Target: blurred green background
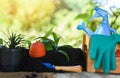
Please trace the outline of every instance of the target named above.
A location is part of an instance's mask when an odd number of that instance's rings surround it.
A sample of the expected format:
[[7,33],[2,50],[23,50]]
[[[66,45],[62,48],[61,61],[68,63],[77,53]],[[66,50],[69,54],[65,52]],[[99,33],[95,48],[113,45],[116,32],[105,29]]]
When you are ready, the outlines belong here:
[[[83,31],[80,31],[76,29],[77,25],[82,21],[85,21],[86,24],[88,28],[89,28],[93,31],[95,31],[96,27],[100,24],[101,20],[102,19],[96,19],[92,21],[89,21],[89,18],[94,14],[94,10],[95,4],[90,0],[50,0],[0,0],[0,39],[3,35],[2,36],[2,32],[13,31],[17,33],[21,33],[26,36],[24,37],[32,41],[35,38],[39,36],[43,36],[51,27],[54,27],[53,31],[58,34],[61,38],[60,43],[60,45],[71,45],[75,47],[81,47],[82,37],[84,33]],[[112,27],[116,29],[119,34],[120,31],[120,27],[119,29],[120,23],[120,19],[119,17],[120,13],[116,11],[113,14],[114,17],[110,17],[110,23],[112,26]]]

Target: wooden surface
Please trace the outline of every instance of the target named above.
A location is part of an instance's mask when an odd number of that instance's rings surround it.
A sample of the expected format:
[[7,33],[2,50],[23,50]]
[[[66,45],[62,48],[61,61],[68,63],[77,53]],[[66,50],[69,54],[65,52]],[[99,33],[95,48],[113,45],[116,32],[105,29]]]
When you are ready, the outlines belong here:
[[[101,66],[99,70],[95,70],[94,67],[94,61],[90,59],[89,53],[90,41],[90,37],[86,35],[83,35],[82,49],[82,50],[86,52],[87,58],[87,72],[103,72],[102,68]],[[120,74],[120,57],[116,57],[116,66],[117,64],[116,68],[117,66],[116,70],[112,71],[109,72],[113,73],[117,73]],[[117,44],[116,46],[116,50],[120,50],[120,44]]]
[[0,72],[0,78],[54,78],[53,75],[53,73],[43,73],[29,72]]
[[108,74],[98,73],[94,73],[84,72],[84,71],[80,73],[56,73],[50,72],[52,73],[48,72],[50,73],[47,72],[43,73],[29,72],[0,72],[0,78],[120,78],[120,75],[116,74]]

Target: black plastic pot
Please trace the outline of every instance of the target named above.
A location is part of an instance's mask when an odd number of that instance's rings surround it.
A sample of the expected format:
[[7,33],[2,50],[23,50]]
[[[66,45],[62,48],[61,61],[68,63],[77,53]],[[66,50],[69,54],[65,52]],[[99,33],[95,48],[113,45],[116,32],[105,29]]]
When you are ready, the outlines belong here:
[[1,71],[5,72],[9,72],[20,71],[23,58],[24,58],[24,51],[23,53],[24,49],[20,48],[21,49],[13,49],[5,48],[1,48],[0,51],[0,62],[1,64],[0,65],[1,69],[0,67]]

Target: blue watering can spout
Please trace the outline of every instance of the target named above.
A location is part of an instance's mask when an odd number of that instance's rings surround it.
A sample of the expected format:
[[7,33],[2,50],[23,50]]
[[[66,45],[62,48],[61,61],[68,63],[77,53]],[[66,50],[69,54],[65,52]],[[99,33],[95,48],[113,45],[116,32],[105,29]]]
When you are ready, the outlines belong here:
[[85,28],[85,23],[82,21],[77,27],[78,30],[84,30]]
[[78,30],[82,30],[86,32],[89,36],[93,35],[93,32],[87,28],[86,27],[84,22],[82,21],[77,27]]

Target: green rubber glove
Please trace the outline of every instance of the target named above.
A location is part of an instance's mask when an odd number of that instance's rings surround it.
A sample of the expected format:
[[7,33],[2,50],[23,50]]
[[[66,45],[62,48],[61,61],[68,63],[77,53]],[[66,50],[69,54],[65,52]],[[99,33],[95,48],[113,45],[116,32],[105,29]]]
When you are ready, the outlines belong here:
[[106,74],[111,72],[109,71],[111,70],[115,70],[116,68],[116,64],[115,51],[116,43],[113,41],[112,41],[107,45],[106,50],[102,58],[102,68],[105,74],[106,72]]
[[114,34],[110,36],[102,35],[98,35],[96,34],[91,36],[90,47],[90,57],[93,61],[94,59],[94,67],[97,71],[99,68],[101,63],[102,65],[102,66],[104,73],[109,73],[111,68],[111,70],[114,70],[116,69],[116,65],[115,52],[116,43],[119,42],[120,42],[120,35],[116,34]]

